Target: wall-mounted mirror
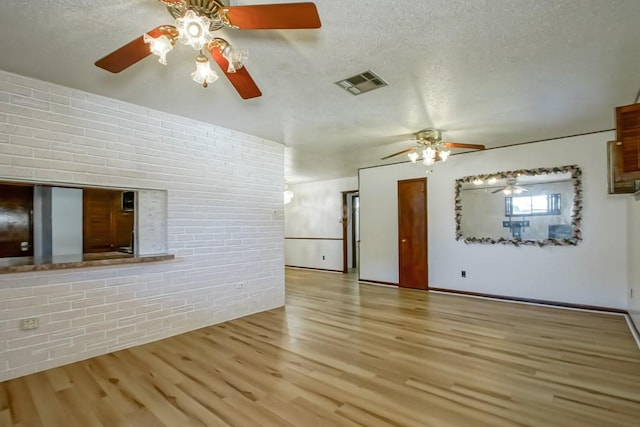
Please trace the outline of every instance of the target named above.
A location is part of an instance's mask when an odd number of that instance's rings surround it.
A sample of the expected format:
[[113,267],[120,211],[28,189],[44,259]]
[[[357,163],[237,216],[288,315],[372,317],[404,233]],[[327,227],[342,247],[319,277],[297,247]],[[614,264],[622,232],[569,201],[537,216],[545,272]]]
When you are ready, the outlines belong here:
[[575,165],[558,167],[519,170],[464,177],[455,181],[455,200],[456,240],[462,240],[466,243],[480,243],[546,246],[544,245],[576,245],[581,239],[581,169]]

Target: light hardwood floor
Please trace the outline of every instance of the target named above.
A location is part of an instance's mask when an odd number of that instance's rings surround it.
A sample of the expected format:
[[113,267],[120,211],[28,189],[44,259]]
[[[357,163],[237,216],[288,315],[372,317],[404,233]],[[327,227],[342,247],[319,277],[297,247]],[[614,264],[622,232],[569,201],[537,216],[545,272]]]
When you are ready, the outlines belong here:
[[352,276],[297,270],[287,270],[287,306],[127,350],[0,383],[0,426],[279,426],[309,427],[314,426],[580,426],[640,426],[640,354],[622,316],[567,310],[357,284]]

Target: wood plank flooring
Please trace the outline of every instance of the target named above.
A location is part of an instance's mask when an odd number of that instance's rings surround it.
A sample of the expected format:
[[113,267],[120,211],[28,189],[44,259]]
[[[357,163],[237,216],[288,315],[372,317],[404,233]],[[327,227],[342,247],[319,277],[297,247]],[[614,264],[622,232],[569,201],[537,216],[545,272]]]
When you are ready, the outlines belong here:
[[52,426],[266,426],[289,427],[334,426],[568,426],[640,426],[640,354],[622,316],[525,305],[357,284],[351,276],[289,269],[287,273],[287,307],[194,331],[183,335],[0,383],[0,427]]

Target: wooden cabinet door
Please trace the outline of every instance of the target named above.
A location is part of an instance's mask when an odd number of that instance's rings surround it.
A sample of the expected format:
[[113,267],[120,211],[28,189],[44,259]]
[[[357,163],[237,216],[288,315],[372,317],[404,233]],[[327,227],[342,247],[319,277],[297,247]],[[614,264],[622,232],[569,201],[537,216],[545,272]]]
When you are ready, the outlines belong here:
[[0,258],[8,257],[33,256],[32,227],[33,191],[33,186],[0,185]]
[[84,189],[83,194],[83,249],[84,253],[108,252],[114,250],[112,235],[112,219],[113,191],[109,190],[88,189]]
[[633,104],[616,108],[616,116],[617,138],[622,159],[620,163],[622,180],[633,180],[640,179],[640,104]]
[[134,210],[123,210],[122,201],[122,190],[84,189],[83,194],[84,233],[83,245],[85,253],[107,252],[124,250],[126,248],[133,249]]
[[428,289],[427,240],[427,195],[426,178],[408,180],[398,181],[398,220],[399,228],[398,232],[399,242],[399,286],[409,288]]

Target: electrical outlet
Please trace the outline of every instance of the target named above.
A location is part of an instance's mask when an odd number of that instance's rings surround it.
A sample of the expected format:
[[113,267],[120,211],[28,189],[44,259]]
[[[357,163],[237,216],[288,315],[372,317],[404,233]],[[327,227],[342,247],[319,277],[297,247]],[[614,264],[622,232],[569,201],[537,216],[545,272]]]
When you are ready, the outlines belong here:
[[322,258],[323,262],[325,260],[325,256],[323,254]]
[[23,319],[21,323],[21,329],[25,330],[29,330],[38,328],[39,326],[39,319],[37,318],[30,318],[26,319]]
[[466,278],[466,271],[464,270],[461,271],[461,276],[462,278]]

